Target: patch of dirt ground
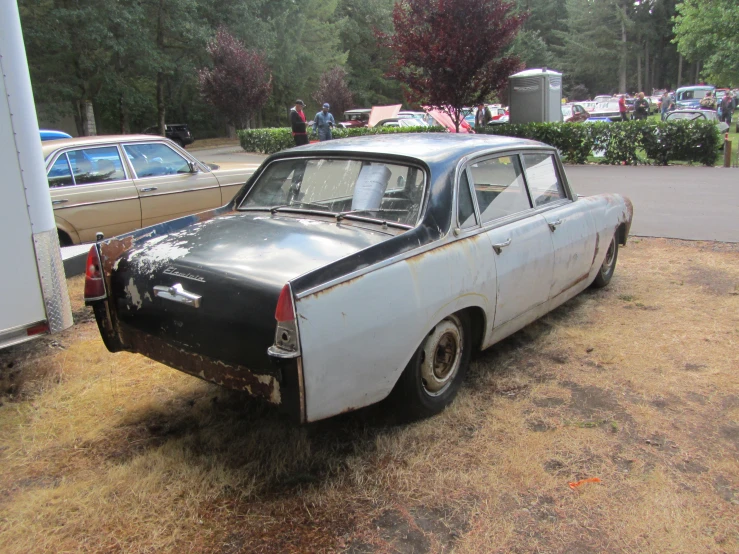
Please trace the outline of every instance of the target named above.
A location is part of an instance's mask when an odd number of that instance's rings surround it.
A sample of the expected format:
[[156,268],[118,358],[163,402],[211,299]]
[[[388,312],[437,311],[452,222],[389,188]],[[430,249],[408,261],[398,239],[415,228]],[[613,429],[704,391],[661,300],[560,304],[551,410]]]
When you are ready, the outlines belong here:
[[[268,407],[133,354],[106,352],[89,310],[81,304],[82,278],[69,280],[77,325],[64,333],[0,352],[0,552],[265,552],[442,553],[739,552],[739,248],[735,245],[634,238],[619,254],[617,272],[609,288],[585,293],[475,359],[458,399],[440,416],[410,425],[394,424],[383,405],[303,427],[294,425]],[[600,481],[570,485],[596,476]]]

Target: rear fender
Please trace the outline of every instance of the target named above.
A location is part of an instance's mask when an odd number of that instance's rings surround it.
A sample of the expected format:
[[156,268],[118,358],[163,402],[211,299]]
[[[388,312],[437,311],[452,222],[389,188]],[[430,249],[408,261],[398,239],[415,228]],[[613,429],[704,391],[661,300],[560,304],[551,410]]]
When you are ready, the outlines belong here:
[[390,393],[405,367],[426,335],[445,317],[466,308],[481,308],[491,322],[496,299],[485,297],[484,290],[496,290],[489,282],[495,279],[494,270],[477,262],[489,256],[489,242],[485,234],[479,234],[403,259],[330,287],[298,294],[295,305],[300,335],[307,421],[313,421],[372,404],[381,400]]

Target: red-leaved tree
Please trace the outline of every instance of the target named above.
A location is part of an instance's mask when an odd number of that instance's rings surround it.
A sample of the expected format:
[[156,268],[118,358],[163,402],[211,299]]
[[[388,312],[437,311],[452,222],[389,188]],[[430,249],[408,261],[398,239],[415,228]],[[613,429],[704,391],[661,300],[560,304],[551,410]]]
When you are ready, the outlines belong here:
[[324,103],[329,103],[331,107],[331,111],[337,120],[342,116],[343,112],[352,107],[353,103],[353,96],[346,82],[347,72],[342,68],[338,66],[325,72],[320,76],[318,87],[312,96],[313,100],[320,106]]
[[211,58],[213,68],[204,68],[199,71],[199,84],[201,93],[206,102],[210,103],[226,117],[229,123],[239,129],[246,128],[251,118],[267,101],[272,89],[272,77],[264,56],[259,52],[246,49],[243,44],[221,27],[217,32],[215,39],[208,44],[207,51]]
[[394,6],[393,17],[395,34],[391,36],[381,36],[394,54],[393,65],[389,75],[406,84],[406,94],[410,102],[434,107],[449,114],[458,130],[463,117],[462,108],[483,101],[494,92],[499,92],[506,86],[508,77],[521,66],[517,57],[502,55],[524,22],[526,14],[513,14],[515,3],[502,0],[402,0]]

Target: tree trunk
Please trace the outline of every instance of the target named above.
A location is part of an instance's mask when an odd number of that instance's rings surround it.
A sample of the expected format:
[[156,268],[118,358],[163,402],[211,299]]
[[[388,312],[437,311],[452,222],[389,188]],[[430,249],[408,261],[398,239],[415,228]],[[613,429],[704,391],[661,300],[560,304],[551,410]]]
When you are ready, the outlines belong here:
[[[160,136],[166,136],[166,120],[164,96],[164,74],[161,69],[157,72],[156,83],[157,120]],[[164,0],[160,0],[159,5],[157,23],[157,47],[160,53],[163,54],[164,48],[164,31],[163,27],[164,5]]]
[[697,61],[696,64],[695,69],[695,73],[694,84],[699,84],[700,72],[700,61]]
[[645,81],[644,86],[646,96],[651,96],[651,83],[650,66],[650,62],[649,43],[648,40],[645,44]]
[[625,22],[626,15],[624,9],[623,14],[623,18],[621,21],[621,50],[619,72],[619,90],[622,94],[626,92],[627,51],[627,40]]
[[641,61],[642,57],[641,53],[637,53],[637,92],[638,92],[642,91],[642,76]]
[[681,54],[679,54],[678,72],[677,81],[677,87],[675,88],[679,88],[681,85],[682,76],[682,72],[683,58]]
[[72,101],[73,111],[74,118],[78,136],[87,136],[87,112],[85,108],[84,100],[76,100]]

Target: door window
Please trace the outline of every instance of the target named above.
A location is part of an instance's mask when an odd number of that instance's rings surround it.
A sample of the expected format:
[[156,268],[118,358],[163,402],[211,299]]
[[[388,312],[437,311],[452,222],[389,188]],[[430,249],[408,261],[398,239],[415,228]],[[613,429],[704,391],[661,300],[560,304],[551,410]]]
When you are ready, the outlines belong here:
[[61,154],[53,164],[48,173],[48,182],[50,187],[56,187],[72,185],[74,184],[72,174],[66,154]]
[[67,155],[74,179],[76,185],[117,181],[125,179],[125,174],[117,146],[106,146],[108,147],[91,148],[69,151]]
[[523,154],[527,182],[531,197],[534,207],[539,207],[551,202],[566,198],[564,188],[559,180],[554,159],[551,154],[545,154],[535,153],[535,154]]
[[132,164],[138,178],[156,177],[159,176],[191,173],[190,167],[187,160],[166,145],[161,143],[137,143],[133,144],[124,145],[125,152]]
[[531,206],[526,192],[521,169],[517,156],[504,156],[470,164],[468,170],[473,183],[482,223],[486,223],[490,221],[529,209]]

